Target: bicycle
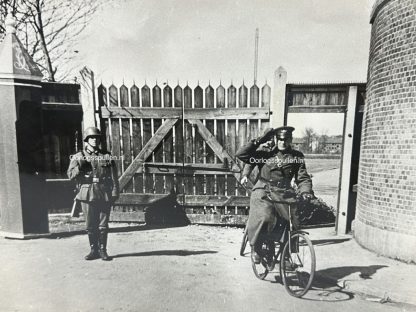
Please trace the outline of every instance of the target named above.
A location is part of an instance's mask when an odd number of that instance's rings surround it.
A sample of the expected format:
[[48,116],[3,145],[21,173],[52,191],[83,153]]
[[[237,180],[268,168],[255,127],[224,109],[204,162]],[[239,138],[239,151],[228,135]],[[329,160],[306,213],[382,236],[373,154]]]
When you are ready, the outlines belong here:
[[289,228],[286,221],[280,224],[285,227],[280,229],[282,239],[276,241],[274,235],[266,235],[262,240],[262,244],[258,251],[260,258],[260,263],[256,264],[251,258],[253,271],[257,278],[262,280],[274,269],[276,264],[279,264],[279,272],[286,290],[291,295],[295,297],[301,297],[305,295],[312,285],[316,267],[316,261],[315,254],[312,243],[308,236],[310,234],[305,231],[292,229],[291,212],[291,205],[297,201],[273,201],[277,203],[289,204]]

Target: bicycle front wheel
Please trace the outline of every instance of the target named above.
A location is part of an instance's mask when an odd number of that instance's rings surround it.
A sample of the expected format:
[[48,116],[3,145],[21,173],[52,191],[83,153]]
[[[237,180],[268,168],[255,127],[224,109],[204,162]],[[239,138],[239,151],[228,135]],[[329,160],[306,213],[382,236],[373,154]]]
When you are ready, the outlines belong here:
[[316,267],[316,261],[315,254],[312,243],[307,235],[300,233],[295,233],[291,235],[291,240],[286,243],[281,256],[280,267],[280,272],[285,288],[290,295],[297,297],[301,297],[305,295],[312,285]]

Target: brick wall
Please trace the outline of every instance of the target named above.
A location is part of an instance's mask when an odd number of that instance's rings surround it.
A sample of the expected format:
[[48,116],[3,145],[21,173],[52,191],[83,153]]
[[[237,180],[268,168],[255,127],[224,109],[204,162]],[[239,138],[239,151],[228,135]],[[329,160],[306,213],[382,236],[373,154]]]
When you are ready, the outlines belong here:
[[[416,237],[416,10],[416,1],[410,0],[377,1],[372,18],[372,27],[368,73],[367,96],[363,121],[358,186],[357,210],[356,219],[362,228],[366,226],[393,233],[396,238],[400,235]],[[403,258],[404,256],[389,254],[386,250],[385,242],[379,242],[373,237],[370,248],[394,257]],[[356,236],[357,240],[366,246],[366,238],[359,235],[368,235],[368,231],[357,231]]]

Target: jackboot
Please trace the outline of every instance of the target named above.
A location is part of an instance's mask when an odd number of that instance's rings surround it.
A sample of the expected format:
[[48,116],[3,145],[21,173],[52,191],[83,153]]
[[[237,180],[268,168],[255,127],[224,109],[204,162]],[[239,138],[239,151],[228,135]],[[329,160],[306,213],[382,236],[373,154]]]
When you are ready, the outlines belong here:
[[91,249],[90,253],[89,254],[85,256],[85,260],[94,260],[100,258],[100,256],[98,250],[98,236],[96,232],[88,232],[88,236]]
[[108,233],[105,229],[105,231],[100,230],[99,243],[100,241],[99,255],[103,261],[108,261],[112,260],[111,257],[108,256],[106,248],[107,248],[107,243]]
[[251,258],[253,263],[256,264],[260,264],[261,260],[261,259],[254,246],[251,246]]

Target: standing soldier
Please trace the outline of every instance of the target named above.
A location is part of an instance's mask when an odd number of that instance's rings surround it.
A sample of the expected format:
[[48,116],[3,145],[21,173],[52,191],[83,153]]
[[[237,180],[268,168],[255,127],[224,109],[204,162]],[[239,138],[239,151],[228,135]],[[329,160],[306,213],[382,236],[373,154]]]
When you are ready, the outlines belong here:
[[85,260],[92,260],[100,258],[106,261],[111,260],[106,251],[108,232],[108,225],[111,205],[118,197],[119,193],[117,171],[113,160],[112,162],[110,153],[99,149],[101,134],[99,129],[95,127],[88,127],[84,133],[84,137],[85,147],[83,151],[71,156],[71,161],[67,173],[69,178],[76,181],[77,185],[77,192],[76,199],[80,202],[86,222],[86,226],[91,250],[89,254],[85,256]]
[[[247,232],[251,247],[251,255],[253,260],[256,264],[260,263],[260,258],[258,252],[262,242],[260,237],[264,232],[271,233],[274,229],[279,217],[289,221],[288,204],[278,203],[272,201],[288,201],[288,199],[296,197],[296,193],[290,184],[293,178],[298,188],[298,192],[304,200],[308,200],[312,198],[312,182],[310,177],[306,170],[303,154],[291,148],[293,127],[281,127],[276,129],[268,128],[262,136],[251,141],[237,151],[236,156],[250,166],[245,166],[241,182],[244,184],[247,180],[247,176],[256,165],[259,169],[259,178],[252,190],[250,201],[250,210],[247,227]],[[293,226],[296,230],[299,226],[299,221],[293,212],[292,217]],[[274,146],[275,136],[277,141],[277,146]]]

